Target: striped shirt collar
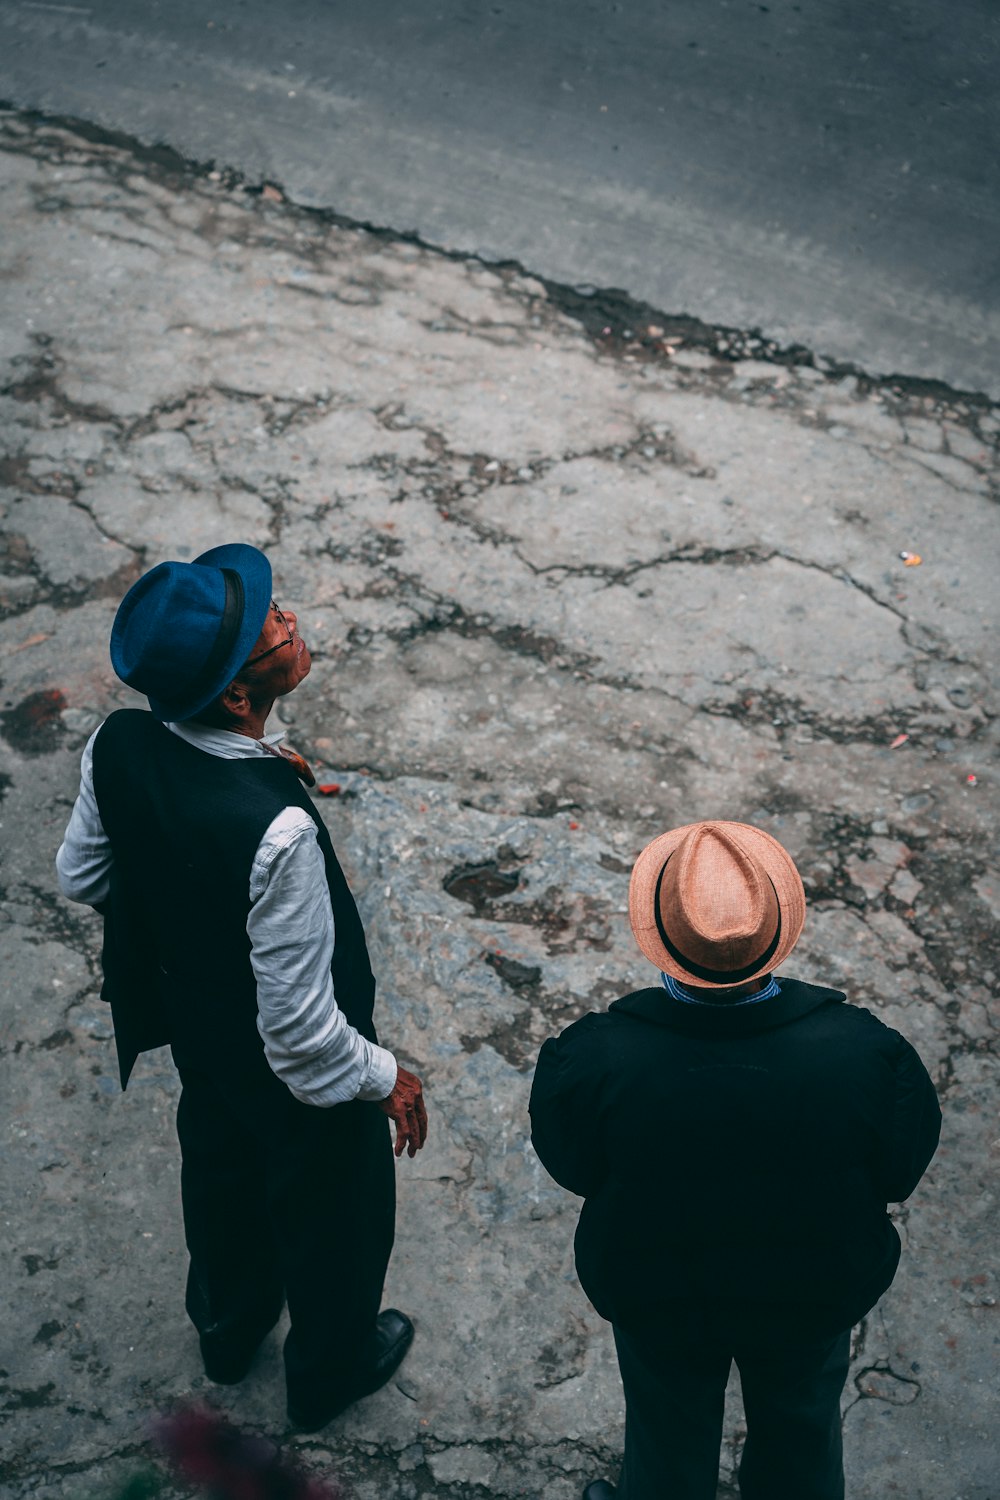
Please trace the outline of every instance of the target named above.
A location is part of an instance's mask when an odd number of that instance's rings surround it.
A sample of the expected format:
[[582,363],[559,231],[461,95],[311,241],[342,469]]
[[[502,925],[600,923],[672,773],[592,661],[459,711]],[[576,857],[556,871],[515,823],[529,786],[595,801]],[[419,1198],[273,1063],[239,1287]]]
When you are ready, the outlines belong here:
[[661,973],[661,980],[668,994],[675,1000],[692,1005],[717,1005],[725,1004],[727,1008],[734,1009],[741,1006],[752,1005],[780,994],[779,981],[772,975],[765,986],[760,991],[733,1001],[702,1000],[683,988],[673,977],[665,973]]

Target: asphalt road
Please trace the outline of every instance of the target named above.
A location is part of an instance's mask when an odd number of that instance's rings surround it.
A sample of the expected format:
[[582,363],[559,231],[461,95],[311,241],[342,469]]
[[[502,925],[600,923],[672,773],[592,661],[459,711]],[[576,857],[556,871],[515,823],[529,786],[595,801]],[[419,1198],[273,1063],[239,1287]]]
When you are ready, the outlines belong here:
[[453,249],[518,260],[530,271],[562,282],[617,287],[665,312],[765,333],[882,374],[900,372],[1000,395],[1000,307],[995,247],[1000,241],[1000,15],[991,0],[920,0],[876,6],[861,0],[684,0],[613,5],[604,0],[439,0],[432,6],[383,0],[337,5],[318,1],[92,0],[92,4],[5,0],[0,5],[0,97],[16,106],[82,119],[280,184],[295,199]]

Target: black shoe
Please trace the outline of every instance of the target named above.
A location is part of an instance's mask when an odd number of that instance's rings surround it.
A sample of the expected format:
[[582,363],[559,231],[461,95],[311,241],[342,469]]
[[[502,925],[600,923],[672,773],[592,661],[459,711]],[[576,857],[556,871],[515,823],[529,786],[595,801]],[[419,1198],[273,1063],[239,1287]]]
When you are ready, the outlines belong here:
[[231,1385],[240,1383],[249,1372],[262,1341],[278,1322],[283,1308],[283,1303],[263,1322],[249,1339],[240,1341],[218,1339],[211,1333],[202,1333],[199,1338],[201,1352],[205,1373],[208,1379],[216,1384]]
[[386,1384],[401,1363],[413,1340],[414,1328],[409,1318],[395,1309],[387,1309],[378,1315],[369,1353],[356,1379],[347,1389],[330,1395],[323,1403],[299,1405],[290,1400],[288,1407],[289,1420],[299,1431],[314,1432],[324,1427],[357,1401],[373,1393]]
[[603,1479],[588,1484],[583,1492],[582,1500],[614,1500],[616,1493],[616,1488]]

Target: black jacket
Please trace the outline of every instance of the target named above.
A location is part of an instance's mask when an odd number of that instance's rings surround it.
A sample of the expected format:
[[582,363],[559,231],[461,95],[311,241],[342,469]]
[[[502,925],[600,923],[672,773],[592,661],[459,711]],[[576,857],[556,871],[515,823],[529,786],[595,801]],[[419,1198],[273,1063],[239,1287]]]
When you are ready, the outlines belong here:
[[848,1327],[867,1312],[892,1281],[899,1258],[899,1240],[885,1207],[910,1195],[937,1147],[941,1114],[932,1082],[912,1046],[868,1011],[845,1003],[842,993],[783,978],[779,996],[749,1005],[690,1005],[673,999],[661,988],[640,990],[615,1002],[605,1014],[588,1014],[541,1048],[531,1096],[532,1142],[542,1162],[557,1182],[585,1199],[576,1237],[577,1267],[582,1285],[600,1314],[625,1327],[649,1322],[650,1309],[692,1299],[726,1297],[765,1312],[786,1310],[800,1325],[831,1332]]

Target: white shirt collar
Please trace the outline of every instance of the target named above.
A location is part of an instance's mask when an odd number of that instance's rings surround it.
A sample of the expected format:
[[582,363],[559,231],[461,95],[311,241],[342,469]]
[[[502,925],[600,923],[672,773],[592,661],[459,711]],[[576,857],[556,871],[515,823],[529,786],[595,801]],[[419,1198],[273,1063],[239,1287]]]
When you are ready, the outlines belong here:
[[235,732],[206,726],[195,721],[167,722],[165,726],[180,738],[202,750],[223,759],[234,759],[256,757],[274,752],[270,747],[276,747],[284,737],[284,731],[265,734],[260,741]]

